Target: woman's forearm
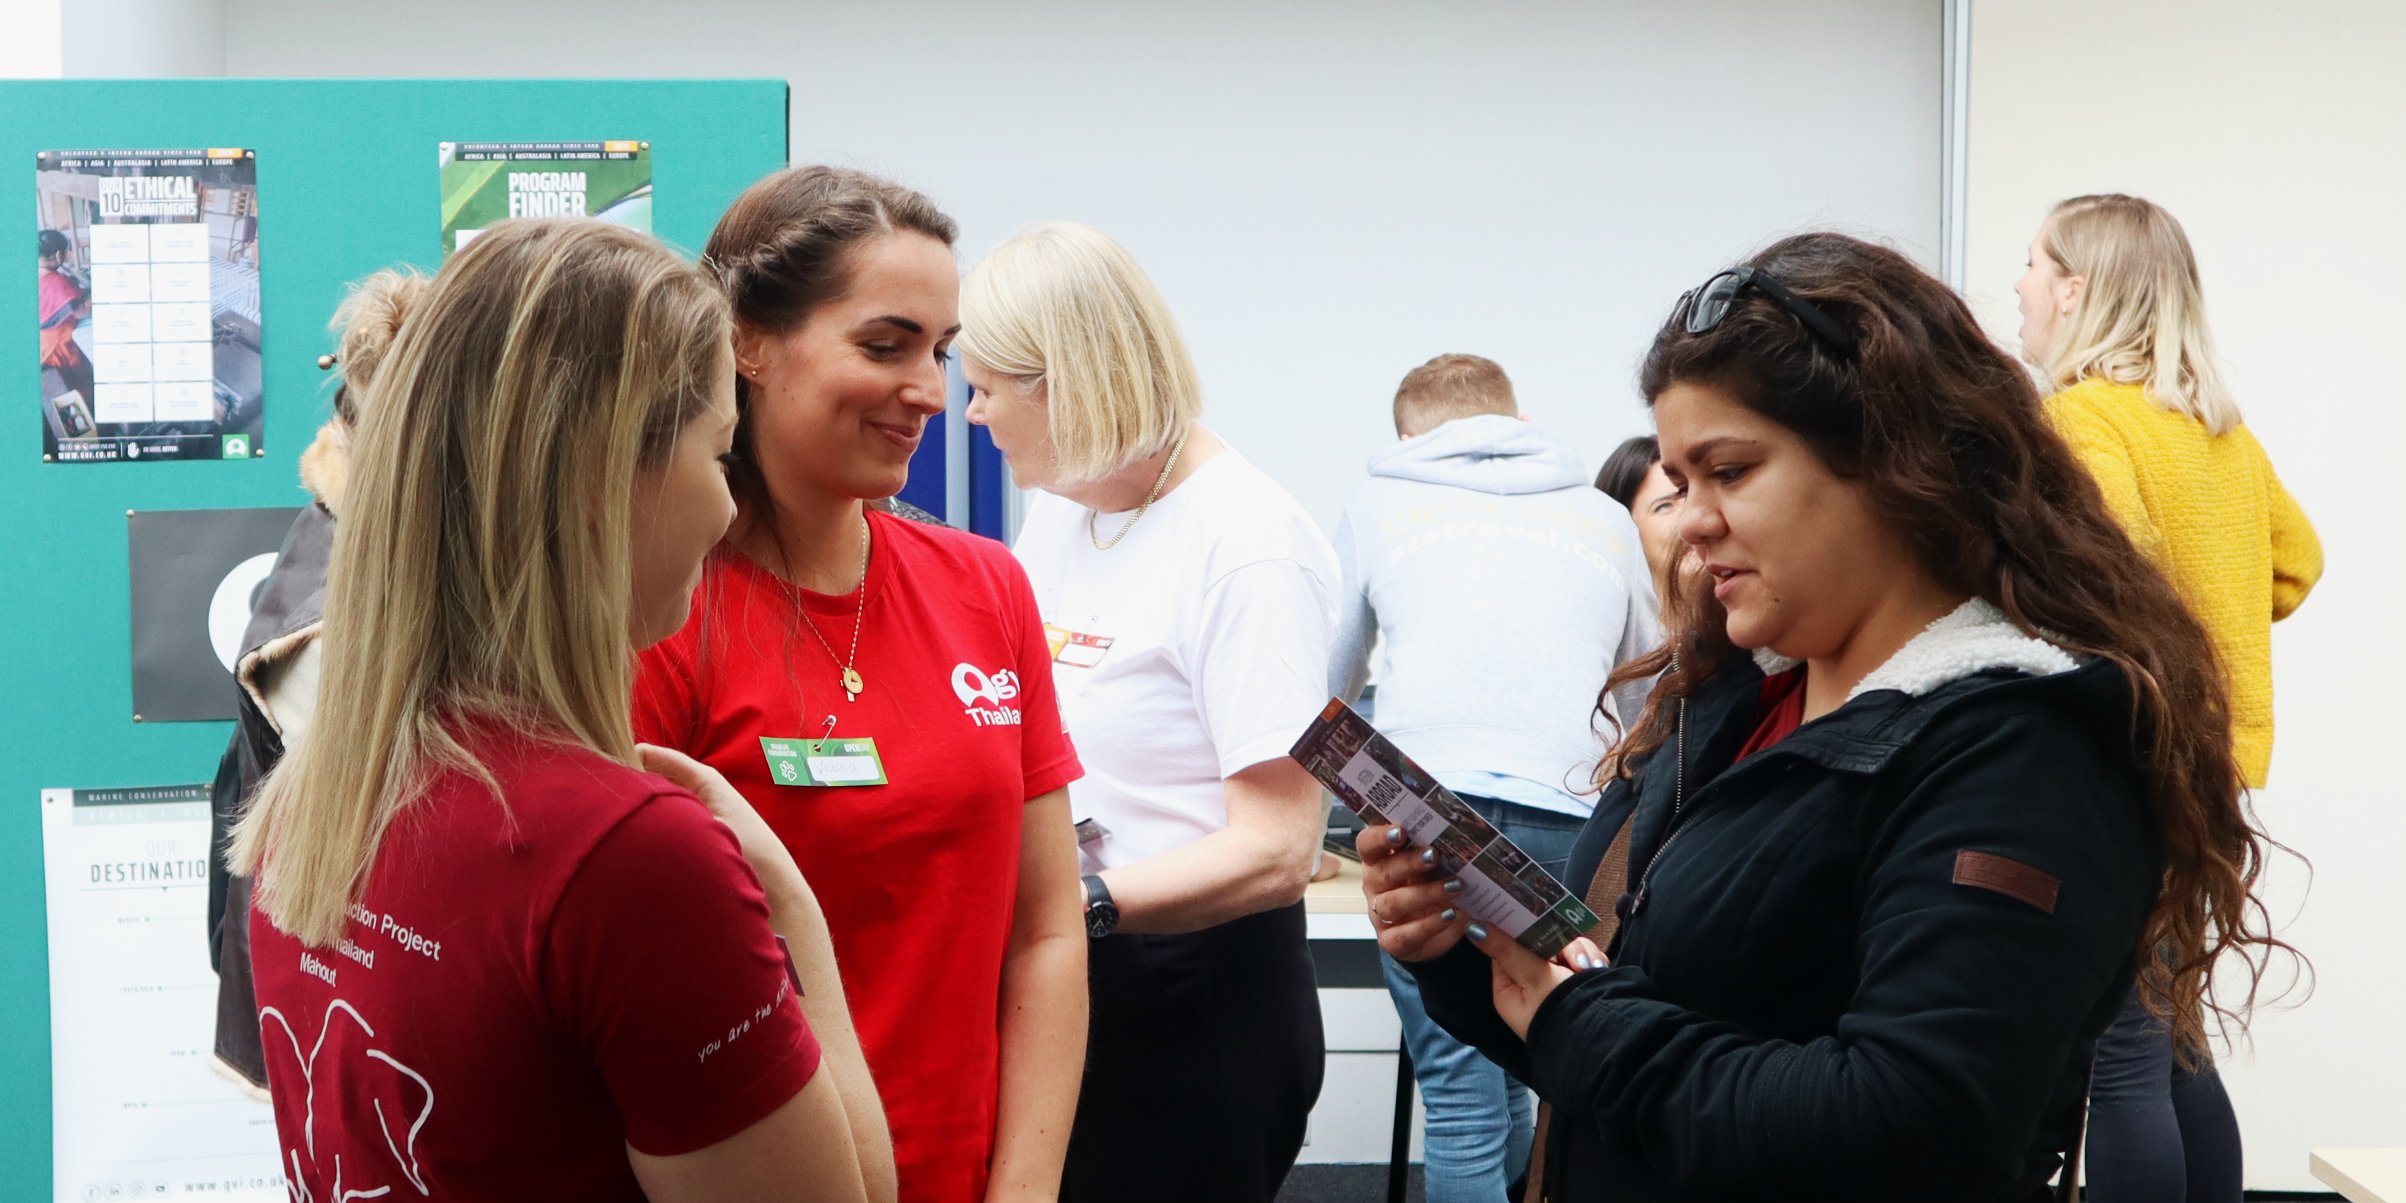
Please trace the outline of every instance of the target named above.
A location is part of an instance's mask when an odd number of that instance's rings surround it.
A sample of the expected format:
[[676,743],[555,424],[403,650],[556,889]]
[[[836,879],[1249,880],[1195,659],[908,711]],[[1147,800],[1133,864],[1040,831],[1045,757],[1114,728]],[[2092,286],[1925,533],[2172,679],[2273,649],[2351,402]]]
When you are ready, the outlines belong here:
[[1082,931],[1045,933],[1016,948],[1004,964],[999,999],[1000,1087],[994,1150],[986,1201],[1051,1200],[1057,1196],[1083,1071],[1087,1034],[1086,938]]
[[1082,917],[1083,894],[1067,789],[1063,787],[1029,799],[1024,808],[1010,939],[1004,953],[998,996],[999,1081],[995,1141],[985,1198],[988,1203],[1022,1203],[1057,1199],[1085,1058],[1088,1020],[1087,939]]
[[786,940],[802,985],[801,1007],[821,1050],[821,1070],[838,1089],[858,1157],[869,1203],[894,1203],[899,1194],[890,1133],[880,1097],[850,1016],[843,985],[833,957],[831,937],[814,895],[797,872],[784,881],[766,882],[772,929]]
[[1297,901],[1308,883],[1312,860],[1291,855],[1281,841],[1250,831],[1229,827],[1166,853],[1101,873],[1121,914],[1118,931],[1147,934],[1171,934],[1195,931]]
[[1101,874],[1120,912],[1119,931],[1168,935],[1197,930],[1299,901],[1316,865],[1326,819],[1320,786],[1296,762],[1283,758],[1249,767],[1225,780],[1229,825],[1177,849]]

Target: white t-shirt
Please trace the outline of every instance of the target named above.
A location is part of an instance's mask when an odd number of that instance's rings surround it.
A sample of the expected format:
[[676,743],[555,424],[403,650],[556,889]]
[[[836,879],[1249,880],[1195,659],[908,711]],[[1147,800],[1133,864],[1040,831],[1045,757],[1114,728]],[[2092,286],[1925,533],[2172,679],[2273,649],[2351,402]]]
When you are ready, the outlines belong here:
[[[1158,502],[1110,550],[1096,550],[1088,531],[1089,509],[1041,491],[1030,500],[1014,550],[1028,572],[1052,646],[1061,713],[1087,775],[1070,786],[1074,816],[1098,824],[1106,834],[1080,843],[1085,873],[1122,866],[1172,850],[1228,825],[1222,780],[1241,770],[1282,756],[1323,707],[1339,573],[1332,547],[1318,525],[1282,487],[1231,449],[1224,449]],[[1127,519],[1126,513],[1099,515],[1094,526],[1107,540]]]

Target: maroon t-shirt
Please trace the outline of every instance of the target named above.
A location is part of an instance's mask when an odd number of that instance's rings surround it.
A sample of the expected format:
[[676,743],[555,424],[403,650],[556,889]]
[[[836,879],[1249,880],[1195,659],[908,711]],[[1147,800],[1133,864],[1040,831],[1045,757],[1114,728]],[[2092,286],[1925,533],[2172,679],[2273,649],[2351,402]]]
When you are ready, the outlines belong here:
[[586,750],[489,735],[471,744],[501,784],[499,801],[481,782],[447,771],[393,824],[353,909],[349,936],[334,948],[308,949],[253,912],[252,954],[262,1035],[285,1166],[296,1197],[332,1201],[366,1195],[453,1200],[642,1200],[625,1149],[675,1156],[740,1133],[793,1098],[816,1071],[820,1051],[801,1014],[761,889],[730,832],[682,789]]

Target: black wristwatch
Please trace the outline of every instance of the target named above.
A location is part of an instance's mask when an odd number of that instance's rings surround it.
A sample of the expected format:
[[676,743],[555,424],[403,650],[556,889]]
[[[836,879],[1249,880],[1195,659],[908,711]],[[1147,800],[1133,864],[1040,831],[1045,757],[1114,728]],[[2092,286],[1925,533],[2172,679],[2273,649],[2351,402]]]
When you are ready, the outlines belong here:
[[1121,916],[1103,879],[1096,875],[1085,875],[1083,879],[1086,899],[1084,913],[1086,929],[1090,938],[1100,938],[1111,935],[1115,930]]

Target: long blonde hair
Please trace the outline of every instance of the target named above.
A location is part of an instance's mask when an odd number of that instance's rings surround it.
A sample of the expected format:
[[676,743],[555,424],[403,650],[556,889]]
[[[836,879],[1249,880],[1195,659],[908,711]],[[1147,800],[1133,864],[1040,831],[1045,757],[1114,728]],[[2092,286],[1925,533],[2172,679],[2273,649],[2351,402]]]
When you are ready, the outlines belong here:
[[495,781],[463,741],[463,724],[493,725],[588,748],[635,765],[630,725],[631,494],[637,469],[664,461],[687,418],[705,408],[730,340],[726,306],[713,282],[647,236],[586,218],[499,223],[449,262],[400,328],[361,408],[351,481],[327,579],[320,698],[311,732],[266,779],[234,834],[229,866],[256,878],[256,903],[277,927],[314,946],[334,944],[386,831],[443,768]]
[[2163,208],[2143,199],[2115,193],[2074,197],[2055,206],[2040,235],[2044,249],[2064,273],[2085,280],[2084,292],[2064,322],[2040,367],[2055,389],[2066,388],[2089,376],[2143,387],[2155,405],[2199,420],[2216,436],[2239,426],[2242,417],[2216,366],[2193,250],[2179,222]]
[[1100,480],[1130,463],[1168,448],[1202,413],[1201,383],[1167,303],[1131,254],[1101,231],[1077,223],[1057,222],[1033,226],[997,247],[969,273],[962,286],[960,350],[970,359],[1026,388],[1046,387],[1049,431],[1063,480]]

